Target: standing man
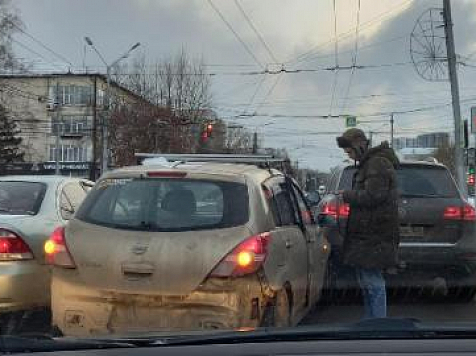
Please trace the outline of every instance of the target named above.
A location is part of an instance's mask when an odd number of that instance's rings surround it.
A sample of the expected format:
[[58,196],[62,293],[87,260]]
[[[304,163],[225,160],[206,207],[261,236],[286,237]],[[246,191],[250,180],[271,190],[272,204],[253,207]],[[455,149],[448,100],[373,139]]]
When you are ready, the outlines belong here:
[[355,267],[358,282],[362,290],[365,314],[365,318],[383,318],[387,316],[387,303],[385,281],[382,272],[386,269],[396,266],[399,239],[398,199],[396,171],[399,161],[387,141],[376,147],[370,148],[369,143],[363,131],[352,127],[337,139],[338,146],[344,150],[350,158],[354,160],[357,169],[352,182],[352,190],[341,191],[343,201],[349,204],[350,210],[343,247],[343,263]]

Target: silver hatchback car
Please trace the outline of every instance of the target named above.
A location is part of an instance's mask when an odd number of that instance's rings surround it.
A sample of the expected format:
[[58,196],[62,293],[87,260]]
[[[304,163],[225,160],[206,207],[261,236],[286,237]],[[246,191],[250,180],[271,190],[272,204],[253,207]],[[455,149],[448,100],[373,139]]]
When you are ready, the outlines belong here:
[[43,247],[44,243],[56,228],[65,224],[71,219],[75,211],[86,195],[93,183],[83,179],[55,176],[35,176],[8,176],[0,178],[0,313],[30,310],[37,307],[49,307],[50,301],[50,268],[46,263]]
[[148,165],[125,168],[108,173],[97,182],[73,220],[65,227],[55,231],[48,243],[50,262],[54,265],[52,283],[52,303],[53,323],[66,335],[79,336],[140,331],[216,329],[296,325],[319,300],[329,249],[327,241],[320,237],[302,192],[294,181],[277,170],[259,168],[253,164],[200,163],[179,163],[169,167]]

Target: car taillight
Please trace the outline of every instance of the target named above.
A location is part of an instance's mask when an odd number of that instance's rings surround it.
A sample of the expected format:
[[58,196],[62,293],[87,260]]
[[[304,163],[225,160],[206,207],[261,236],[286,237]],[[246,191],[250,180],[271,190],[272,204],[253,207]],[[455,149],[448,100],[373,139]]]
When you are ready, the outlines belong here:
[[349,216],[350,212],[350,208],[349,204],[344,203],[342,204],[337,204],[334,202],[330,202],[325,204],[322,210],[321,214],[326,215],[328,215],[336,219],[339,218],[346,218]]
[[470,205],[467,204],[461,207],[453,206],[446,207],[444,213],[444,218],[448,220],[457,220],[472,221],[476,221],[476,211],[474,207]]
[[463,220],[470,221],[476,221],[476,210],[473,206],[469,205],[465,205],[462,209],[463,213]]
[[49,240],[45,241],[44,250],[46,255],[46,259],[47,263],[55,266],[67,268],[76,268],[76,266],[69,251],[65,241],[64,232],[64,227],[58,227],[52,234]]
[[0,229],[0,261],[10,261],[25,260],[29,260],[33,259],[33,255],[31,251],[29,246],[24,242],[22,238],[13,232],[9,230],[5,229]]
[[262,266],[266,259],[267,253],[267,247],[271,237],[269,233],[262,233],[258,235],[250,237],[241,243],[218,264],[210,274],[211,277],[236,277],[254,273]]

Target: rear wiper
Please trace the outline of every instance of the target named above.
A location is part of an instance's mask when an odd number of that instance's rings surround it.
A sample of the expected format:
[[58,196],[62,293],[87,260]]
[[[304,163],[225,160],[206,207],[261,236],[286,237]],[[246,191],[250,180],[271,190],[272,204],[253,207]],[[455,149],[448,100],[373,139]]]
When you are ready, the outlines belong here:
[[66,338],[62,339],[47,337],[26,337],[5,335],[0,337],[0,353],[15,353],[38,352],[67,351],[116,348],[129,348],[136,347],[135,345],[124,342],[116,341],[93,340],[71,339]]

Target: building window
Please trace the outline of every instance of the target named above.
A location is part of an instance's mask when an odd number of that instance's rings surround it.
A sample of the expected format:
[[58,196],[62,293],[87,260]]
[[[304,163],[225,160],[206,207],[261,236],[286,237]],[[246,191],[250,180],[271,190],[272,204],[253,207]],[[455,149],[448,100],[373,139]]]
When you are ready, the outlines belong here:
[[56,161],[56,153],[58,152],[59,156],[58,158],[59,162],[84,162],[88,161],[87,148],[82,146],[72,145],[60,145],[57,151],[55,145],[51,145],[50,150],[49,161]]
[[74,134],[89,135],[90,129],[91,131],[90,124],[92,121],[92,117],[73,115],[64,115],[60,118],[62,119],[52,118],[52,133],[56,135],[69,134]]
[[54,103],[58,103],[61,105],[91,105],[92,101],[92,86],[64,85],[60,85],[58,86],[54,85],[50,87],[50,101]]

